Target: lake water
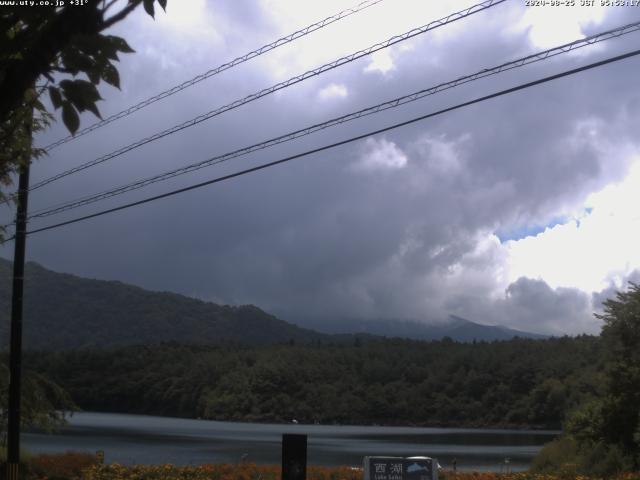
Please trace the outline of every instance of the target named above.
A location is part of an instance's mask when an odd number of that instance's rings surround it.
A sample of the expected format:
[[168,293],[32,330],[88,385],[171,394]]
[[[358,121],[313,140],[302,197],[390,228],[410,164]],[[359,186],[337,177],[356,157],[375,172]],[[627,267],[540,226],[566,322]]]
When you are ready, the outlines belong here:
[[[507,468],[514,471],[525,469],[543,444],[555,438],[559,432],[488,429],[475,429],[343,426],[237,423],[147,416],[82,412],[74,414],[67,426],[55,434],[23,433],[23,443],[30,452],[62,452],[68,450],[94,452],[102,449],[105,453],[105,461],[126,464],[152,464],[156,463],[191,464],[237,462],[244,457],[247,461],[262,464],[279,464],[281,460],[281,436],[285,433],[308,434],[308,463],[312,465],[333,466],[343,465],[360,466],[365,455],[428,456],[437,458],[443,467],[448,468],[455,457],[459,470],[501,471]],[[505,458],[511,459],[505,465]]]

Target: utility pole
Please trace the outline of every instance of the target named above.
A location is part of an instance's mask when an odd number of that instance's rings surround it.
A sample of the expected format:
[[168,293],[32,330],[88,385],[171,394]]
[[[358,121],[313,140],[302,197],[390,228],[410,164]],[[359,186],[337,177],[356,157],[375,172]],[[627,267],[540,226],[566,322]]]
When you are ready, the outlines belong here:
[[30,156],[32,127],[32,118],[29,118],[27,128],[29,139],[28,149],[24,163],[20,166],[17,204],[13,275],[10,348],[9,369],[10,373],[7,440],[7,469],[6,476],[7,480],[20,480],[20,435],[21,401],[22,332],[24,269],[25,261],[27,214],[29,185]]

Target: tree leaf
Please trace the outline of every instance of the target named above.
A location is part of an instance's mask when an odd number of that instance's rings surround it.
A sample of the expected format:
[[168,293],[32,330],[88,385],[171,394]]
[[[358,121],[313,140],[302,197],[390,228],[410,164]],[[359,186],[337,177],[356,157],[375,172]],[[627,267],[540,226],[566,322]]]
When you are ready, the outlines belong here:
[[167,12],[166,11],[167,0],[158,0],[158,4],[162,7],[163,11]]
[[118,55],[118,47],[114,43],[109,40],[105,39],[106,41],[102,42],[98,51],[94,56],[98,63],[103,63],[106,61],[119,60]]
[[96,56],[100,51],[100,50],[105,43],[104,36],[100,34],[90,35],[80,35],[75,36],[75,46],[81,51],[86,54]]
[[94,114],[94,115],[100,119],[102,119],[101,115],[95,103],[87,103],[85,106],[86,110],[88,110]]
[[105,40],[106,39],[117,49],[115,50],[125,53],[135,53],[135,50],[131,48],[127,42],[123,38],[115,36],[105,36]]
[[74,104],[75,107],[80,111],[88,109],[88,105],[102,99],[95,85],[89,81],[76,79],[78,80],[64,80],[60,82],[60,85],[63,90],[65,97]]
[[58,88],[52,86],[48,88],[50,100],[51,100],[52,104],[56,110],[60,108],[62,104],[62,97],[60,92]]
[[62,52],[61,59],[64,67],[74,76],[83,71],[85,72],[94,68],[95,62],[91,57],[74,48],[68,48]]
[[69,101],[65,101],[62,106],[62,118],[65,125],[69,131],[74,135],[79,126],[79,117],[75,109]]
[[119,89],[120,89],[120,83],[119,72],[113,64],[108,63],[104,67],[102,71],[102,79],[109,84]]
[[146,12],[153,18],[154,18],[154,0],[143,0],[143,5]]
[[72,85],[73,81],[68,79],[66,79],[59,82],[60,87],[64,90],[68,88]]
[[99,84],[101,76],[100,72],[96,69],[92,68],[93,69],[90,69],[85,72],[87,76],[91,82],[92,83],[96,85]]
[[44,105],[40,100],[36,99],[33,104],[34,109],[40,112],[46,113],[47,111]]

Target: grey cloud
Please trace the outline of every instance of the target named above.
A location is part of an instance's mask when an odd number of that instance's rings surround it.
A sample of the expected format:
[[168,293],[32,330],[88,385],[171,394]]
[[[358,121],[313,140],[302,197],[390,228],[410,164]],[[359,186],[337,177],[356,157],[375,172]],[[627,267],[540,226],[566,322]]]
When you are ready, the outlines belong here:
[[[551,289],[544,281],[521,278],[507,288],[505,304],[507,311],[523,325],[539,325],[544,327],[543,331],[553,329],[557,331],[579,331],[583,328],[586,320],[585,316],[590,314],[590,304],[588,295],[576,289],[563,288]],[[523,317],[529,317],[528,321],[522,322]]]
[[592,303],[597,312],[602,312],[603,302],[608,299],[615,299],[617,291],[624,291],[628,286],[629,282],[640,283],[640,269],[635,269],[630,274],[625,276],[620,282],[620,288],[615,283],[611,282],[609,286],[601,291],[592,293]]
[[[402,168],[364,172],[355,168],[365,150],[362,144],[347,146],[178,197],[31,238],[29,256],[48,267],[94,277],[120,279],[154,289],[169,290],[230,303],[255,303],[265,308],[303,314],[311,310],[332,315],[440,319],[451,313],[462,313],[470,319],[541,331],[593,331],[588,297],[572,289],[551,289],[543,282],[523,278],[509,286],[509,296],[494,302],[495,274],[503,260],[496,249],[473,255],[480,237],[505,225],[544,221],[580,204],[588,193],[625,174],[627,160],[602,153],[601,145],[637,145],[631,126],[638,123],[640,95],[630,78],[638,72],[633,60],[471,107],[376,137],[395,144],[408,160]],[[520,56],[532,50],[524,37],[504,34],[505,21],[514,17],[514,8],[468,21],[468,29],[455,36],[427,36],[414,42],[414,50],[395,54],[396,69],[388,75],[363,72],[366,61],[342,68],[234,111],[54,186],[34,196],[34,208],[77,196],[224,152]],[[105,135],[87,135],[38,164],[34,177],[42,177],[185,119],[221,105],[273,83],[257,63],[212,79],[105,130]],[[361,133],[603,57],[607,52],[581,57],[565,57],[465,86],[398,109],[323,132],[292,145],[284,145],[127,196],[127,200],[144,197]],[[144,55],[145,36],[140,36],[140,54],[123,62],[122,75],[126,94],[109,93],[109,111],[114,111],[139,94],[181,81],[191,73],[200,73],[203,49],[194,46],[194,59],[183,58],[182,68],[160,69],[157,58]],[[315,94],[331,82],[347,85],[347,98],[322,103]],[[265,17],[256,16],[240,30],[254,39],[274,30]],[[232,2],[220,12],[221,23],[237,25],[248,5]],[[580,130],[580,122],[598,119],[595,138]],[[212,46],[212,56],[226,60],[232,56],[224,44]],[[54,138],[62,130],[58,127],[42,139]],[[469,278],[455,273],[457,268],[467,269]],[[106,205],[124,203],[124,196]]]
[[556,335],[586,333],[599,334],[600,322],[593,315],[591,300],[589,295],[579,290],[570,288],[559,288],[553,289],[544,281],[522,277],[508,286],[503,297],[490,299],[485,296],[480,298],[462,295],[449,304],[461,316],[474,316],[479,320],[491,324],[499,324],[522,330]]

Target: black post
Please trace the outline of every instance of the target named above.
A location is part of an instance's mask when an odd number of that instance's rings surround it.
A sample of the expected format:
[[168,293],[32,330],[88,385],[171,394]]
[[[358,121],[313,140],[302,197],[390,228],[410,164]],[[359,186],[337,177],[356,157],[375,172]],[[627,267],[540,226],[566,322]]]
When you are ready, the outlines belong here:
[[20,476],[19,466],[20,458],[21,376],[22,342],[23,287],[26,240],[26,224],[29,182],[29,158],[25,163],[20,169],[16,221],[15,243],[13,269],[13,283],[11,321],[10,353],[9,366],[10,373],[7,442],[7,480],[18,480]]
[[282,480],[306,480],[307,449],[307,435],[301,434],[283,434],[282,439]]

